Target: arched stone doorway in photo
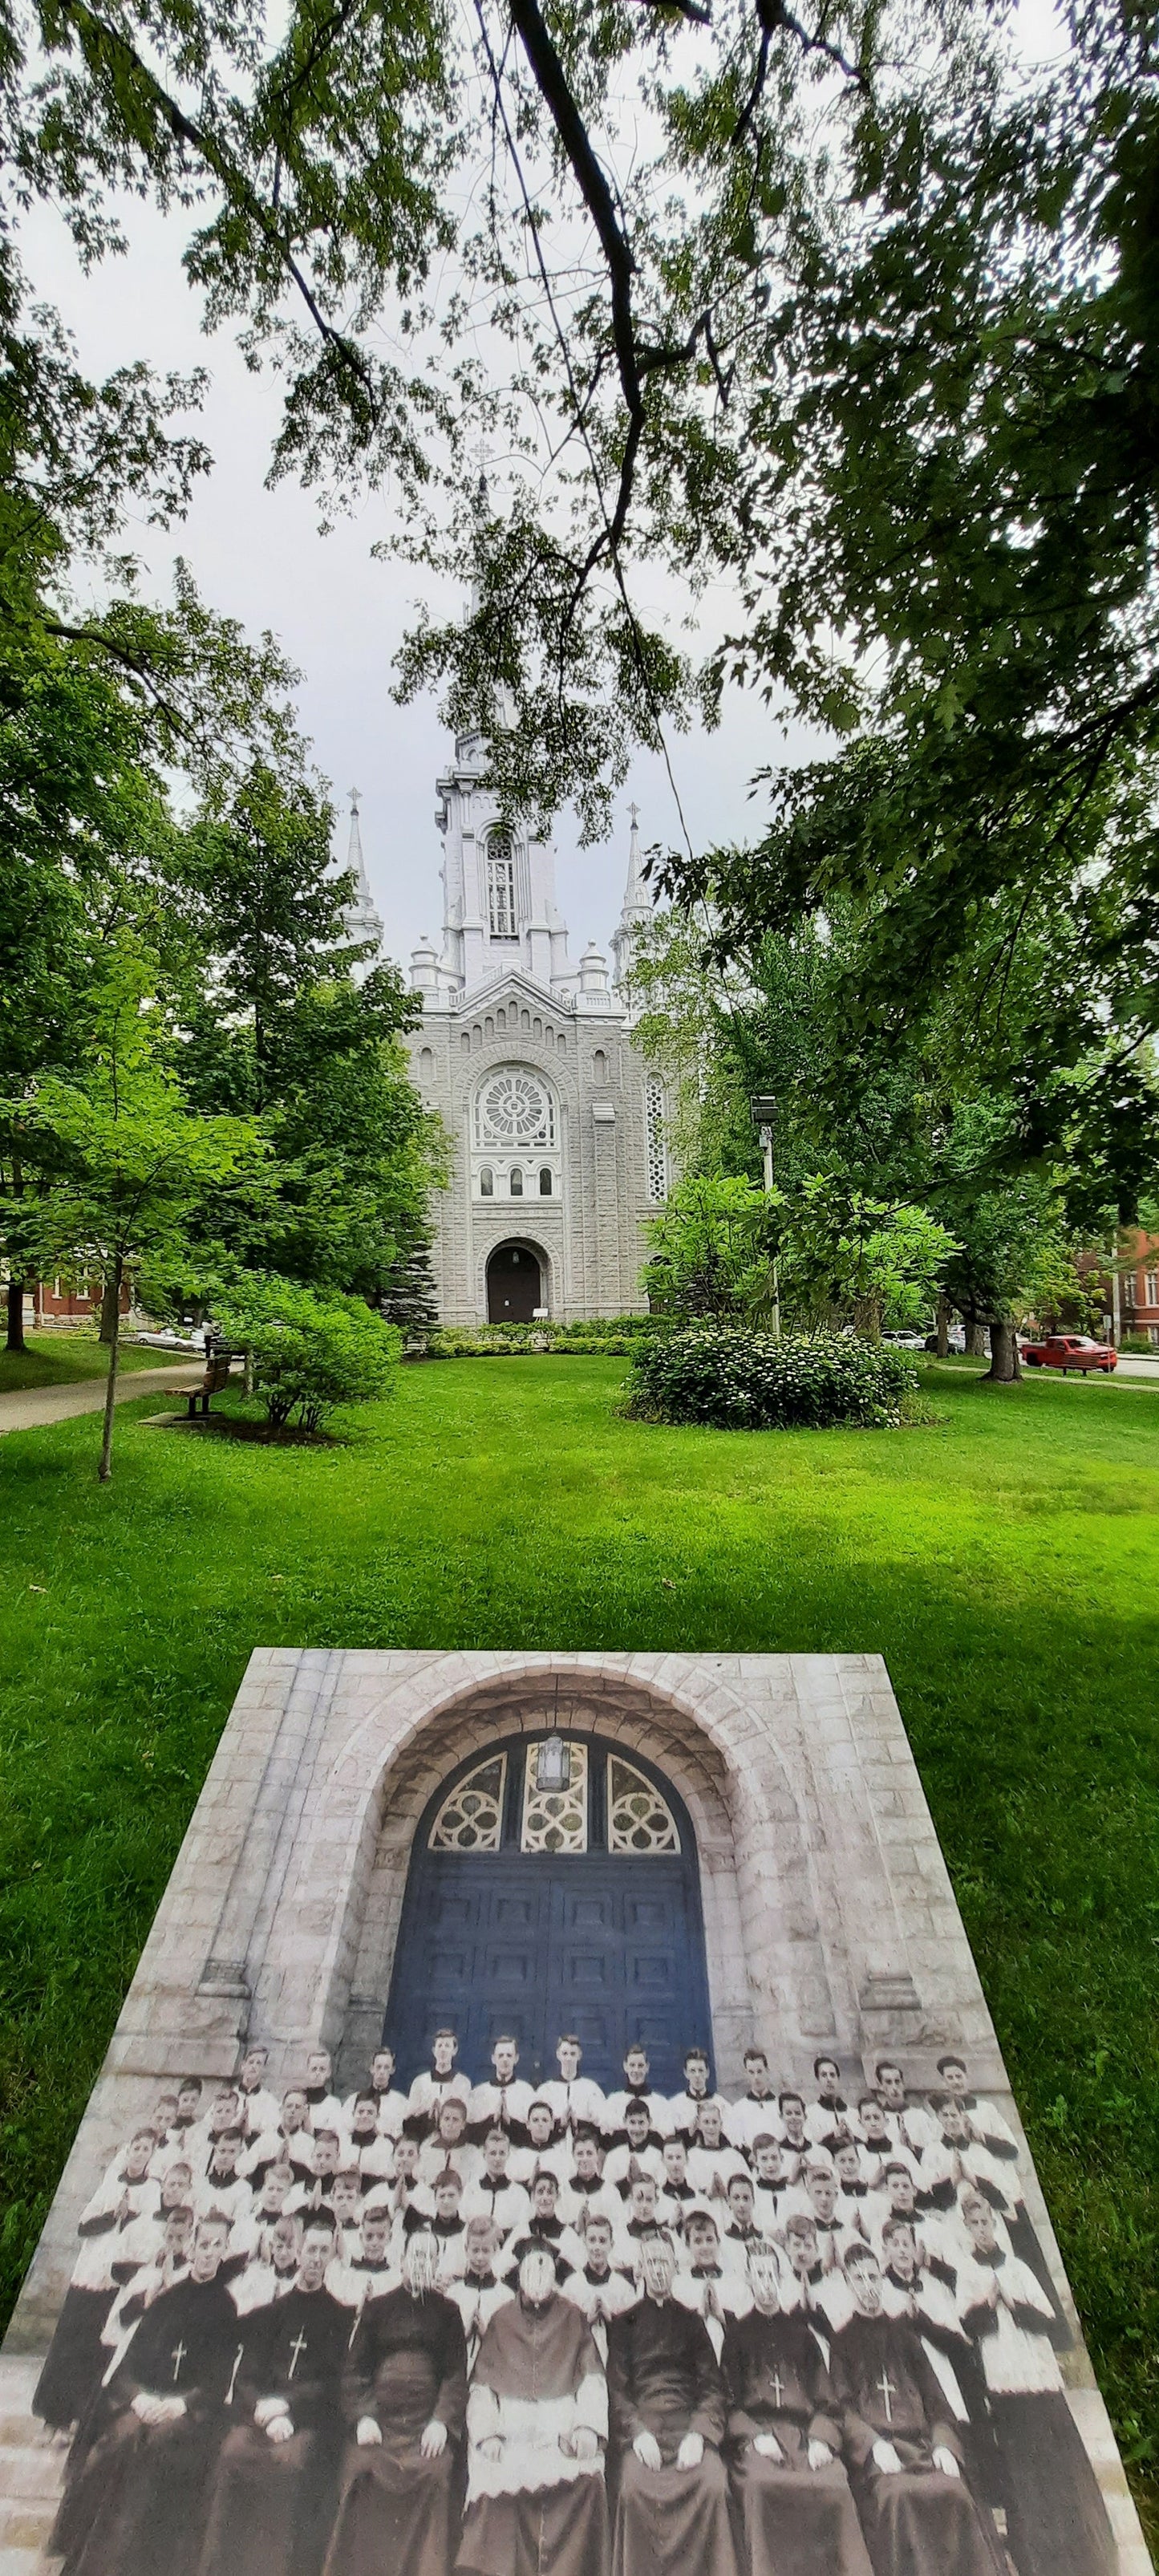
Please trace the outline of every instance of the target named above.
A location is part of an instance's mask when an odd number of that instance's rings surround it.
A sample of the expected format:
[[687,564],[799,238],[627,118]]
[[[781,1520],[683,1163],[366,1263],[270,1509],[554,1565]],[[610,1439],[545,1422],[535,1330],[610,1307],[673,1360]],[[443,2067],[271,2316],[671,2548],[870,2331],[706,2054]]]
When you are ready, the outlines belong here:
[[541,1737],[502,1739],[448,1776],[428,1804],[414,1838],[384,2028],[404,2083],[429,2062],[432,2033],[445,2025],[459,2035],[459,2066],[475,2081],[487,2075],[494,2037],[509,2032],[519,2040],[521,2076],[533,2083],[554,2075],[556,2041],[573,2032],[583,2045],[583,2070],[608,2091],[620,2084],[624,2050],[633,2039],[645,2045],[656,2089],[672,2094],[681,2087],[683,2054],[693,2044],[712,2049],[698,1861],[691,1821],[675,1789],[653,1765],[599,1737],[566,1737],[568,1778],[565,1789],[539,1786]]
[[526,1242],[507,1242],[498,1246],[490,1255],[487,1266],[488,1322],[529,1322],[545,1302],[539,1255]]

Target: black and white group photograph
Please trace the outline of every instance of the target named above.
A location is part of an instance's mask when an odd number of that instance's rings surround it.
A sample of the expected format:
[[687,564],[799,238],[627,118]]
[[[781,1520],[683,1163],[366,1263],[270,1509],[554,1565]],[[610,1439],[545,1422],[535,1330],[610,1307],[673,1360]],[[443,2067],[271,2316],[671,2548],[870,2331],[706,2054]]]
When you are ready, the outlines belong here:
[[726,2100],[702,2044],[688,2047],[677,2092],[657,2091],[645,2047],[630,2044],[612,2087],[592,2080],[576,2036],[560,2033],[549,2078],[528,2080],[515,2036],[499,2031],[486,2063],[464,2066],[455,2029],[440,2028],[417,2069],[383,2044],[349,2091],[320,2046],[289,2085],[272,2085],[268,2050],[252,2045],[229,2080],[177,2070],[94,2183],[79,2223],[75,2267],[30,2402],[42,2432],[66,2457],[47,2560],[63,2576],[1115,2576],[1117,2557],[1098,2483],[1063,2390],[1071,2329],[1024,2199],[1025,2152],[999,2104],[976,2093],[965,2055],[944,2051],[931,2084],[887,2056],[860,2070],[819,2055],[806,2084],[790,2085],[757,2046],[744,2053],[745,2092]]

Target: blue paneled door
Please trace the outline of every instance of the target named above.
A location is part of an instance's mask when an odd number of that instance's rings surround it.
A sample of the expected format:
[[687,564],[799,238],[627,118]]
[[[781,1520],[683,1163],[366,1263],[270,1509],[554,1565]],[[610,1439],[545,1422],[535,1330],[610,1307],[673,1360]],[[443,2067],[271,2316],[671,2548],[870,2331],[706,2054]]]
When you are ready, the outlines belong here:
[[555,2073],[555,2043],[562,2032],[575,2032],[584,2048],[583,2069],[609,2090],[618,2083],[625,2047],[638,2038],[648,2050],[654,2083],[660,2091],[679,2089],[684,2051],[694,2043],[712,2050],[696,1853],[687,1816],[666,1783],[665,1794],[680,1817],[680,1855],[611,1853],[603,1847],[568,1856],[522,1852],[509,1841],[495,1851],[480,1854],[429,1850],[426,1818],[416,1835],[384,2029],[405,2081],[429,2061],[431,2033],[444,2024],[459,2033],[459,2065],[477,2081],[487,2070],[494,2037],[509,2031],[520,2041],[520,2073],[533,2081]]

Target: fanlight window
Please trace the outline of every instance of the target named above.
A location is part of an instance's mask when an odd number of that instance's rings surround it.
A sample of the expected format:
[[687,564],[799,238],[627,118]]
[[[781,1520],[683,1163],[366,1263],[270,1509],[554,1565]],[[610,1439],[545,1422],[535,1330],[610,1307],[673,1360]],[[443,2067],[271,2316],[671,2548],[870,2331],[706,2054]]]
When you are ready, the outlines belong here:
[[458,1782],[439,1807],[429,1838],[429,1849],[462,1852],[492,1852],[500,1848],[507,1755],[499,1754],[478,1765]]
[[639,1854],[679,1853],[680,1843],[675,1821],[662,1795],[649,1780],[617,1756],[610,1757],[608,1769],[608,1844],[611,1852]]
[[483,1085],[475,1104],[475,1145],[514,1149],[555,1144],[555,1105],[547,1087],[528,1069],[508,1066],[493,1074]]
[[586,1745],[571,1741],[568,1748],[570,1756],[570,1780],[567,1790],[539,1790],[534,1748],[530,1749],[525,1768],[521,1845],[523,1852],[582,1853],[588,1848],[588,1754]]

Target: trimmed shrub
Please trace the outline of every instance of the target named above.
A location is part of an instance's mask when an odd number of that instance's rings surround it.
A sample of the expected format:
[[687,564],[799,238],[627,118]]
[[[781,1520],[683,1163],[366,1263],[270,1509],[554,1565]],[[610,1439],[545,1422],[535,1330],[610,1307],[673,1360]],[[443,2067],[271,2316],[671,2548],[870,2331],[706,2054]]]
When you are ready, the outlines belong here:
[[904,1400],[916,1391],[919,1378],[910,1358],[893,1347],[832,1336],[789,1336],[779,1341],[730,1326],[698,1325],[648,1339],[636,1347],[626,1382],[626,1412],[635,1419],[672,1423],[701,1423],[728,1428],[825,1427],[842,1424],[873,1428],[898,1426]]
[[542,1319],[521,1324],[508,1323],[470,1327],[439,1327],[430,1335],[426,1347],[426,1357],[437,1359],[534,1355],[629,1355],[641,1335],[656,1332],[655,1319],[649,1316],[630,1316],[610,1319],[595,1319],[564,1326]]
[[284,1428],[296,1418],[298,1428],[313,1432],[336,1406],[384,1399],[391,1391],[402,1347],[402,1334],[355,1297],[323,1297],[295,1283],[266,1279],[244,1292],[236,1290],[221,1319],[228,1345],[247,1354],[252,1370],[252,1382],[273,1427]]

